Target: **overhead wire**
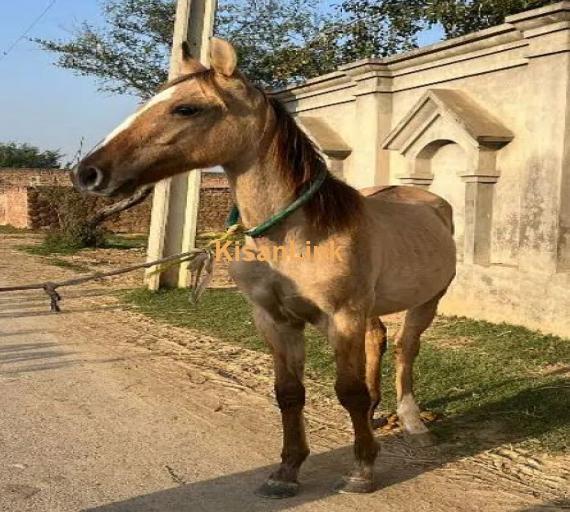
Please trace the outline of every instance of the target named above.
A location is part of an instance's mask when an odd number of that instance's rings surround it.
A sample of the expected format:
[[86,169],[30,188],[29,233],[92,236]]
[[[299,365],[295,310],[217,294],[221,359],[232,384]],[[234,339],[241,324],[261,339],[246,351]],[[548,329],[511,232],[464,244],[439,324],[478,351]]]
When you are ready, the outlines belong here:
[[51,9],[56,4],[57,0],[51,0],[49,4],[45,8],[30,24],[23,32],[23,33],[14,40],[7,48],[7,49],[0,52],[0,62],[6,58],[16,47],[35,27]]

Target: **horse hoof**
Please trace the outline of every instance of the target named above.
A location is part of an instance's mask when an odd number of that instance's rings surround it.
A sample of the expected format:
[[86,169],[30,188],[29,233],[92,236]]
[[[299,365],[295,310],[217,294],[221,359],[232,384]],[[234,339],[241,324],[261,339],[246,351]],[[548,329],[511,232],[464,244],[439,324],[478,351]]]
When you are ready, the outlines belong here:
[[375,491],[375,487],[373,479],[368,479],[350,476],[345,476],[335,487],[336,492],[344,494],[366,494],[371,493]]
[[384,427],[388,422],[387,418],[383,416],[379,417],[373,418],[371,418],[371,425],[374,430]]
[[298,494],[299,488],[299,484],[296,482],[288,482],[269,479],[255,491],[256,495],[264,498],[277,499],[281,499],[293,497]]
[[404,432],[404,436],[406,441],[411,445],[418,448],[426,448],[434,446],[437,444],[436,439],[431,432],[427,431],[419,433],[413,434],[408,432]]

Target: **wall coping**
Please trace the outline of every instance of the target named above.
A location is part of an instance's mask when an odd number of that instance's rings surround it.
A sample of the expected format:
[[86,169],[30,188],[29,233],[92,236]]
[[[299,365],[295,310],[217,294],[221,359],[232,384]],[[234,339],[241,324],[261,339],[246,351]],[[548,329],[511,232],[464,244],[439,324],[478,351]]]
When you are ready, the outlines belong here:
[[27,168],[0,168],[0,187],[3,189],[20,187],[49,186],[71,186],[71,181],[69,177],[69,171],[65,169],[49,169]]

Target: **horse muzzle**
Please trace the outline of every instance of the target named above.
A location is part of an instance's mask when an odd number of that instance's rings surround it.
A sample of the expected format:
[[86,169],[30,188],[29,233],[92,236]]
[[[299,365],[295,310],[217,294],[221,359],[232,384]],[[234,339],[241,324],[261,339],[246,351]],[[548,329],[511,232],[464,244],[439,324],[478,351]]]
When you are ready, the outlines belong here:
[[98,166],[91,165],[87,165],[80,163],[73,171],[72,180],[75,187],[79,192],[94,195],[107,197],[116,196],[126,196],[133,192],[137,187],[136,180],[132,179],[117,180],[112,178],[110,174]]
[[98,167],[90,165],[86,166],[79,164],[74,171],[73,175],[76,188],[81,192],[94,193],[100,192],[105,188],[108,181],[103,170]]

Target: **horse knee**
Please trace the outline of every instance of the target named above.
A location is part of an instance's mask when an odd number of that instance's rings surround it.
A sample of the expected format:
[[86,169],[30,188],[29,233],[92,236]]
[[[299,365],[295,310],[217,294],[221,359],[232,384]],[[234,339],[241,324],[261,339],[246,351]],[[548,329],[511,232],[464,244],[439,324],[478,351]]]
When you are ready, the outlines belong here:
[[275,392],[278,405],[281,411],[296,408],[303,408],[305,404],[306,395],[304,386],[299,382],[293,381],[291,382],[279,383],[275,385]]
[[369,390],[367,386],[364,382],[357,381],[353,382],[347,382],[342,380],[338,380],[335,384],[335,390],[340,403],[345,409],[350,410],[360,411],[364,410],[368,411],[371,405],[371,398]]

